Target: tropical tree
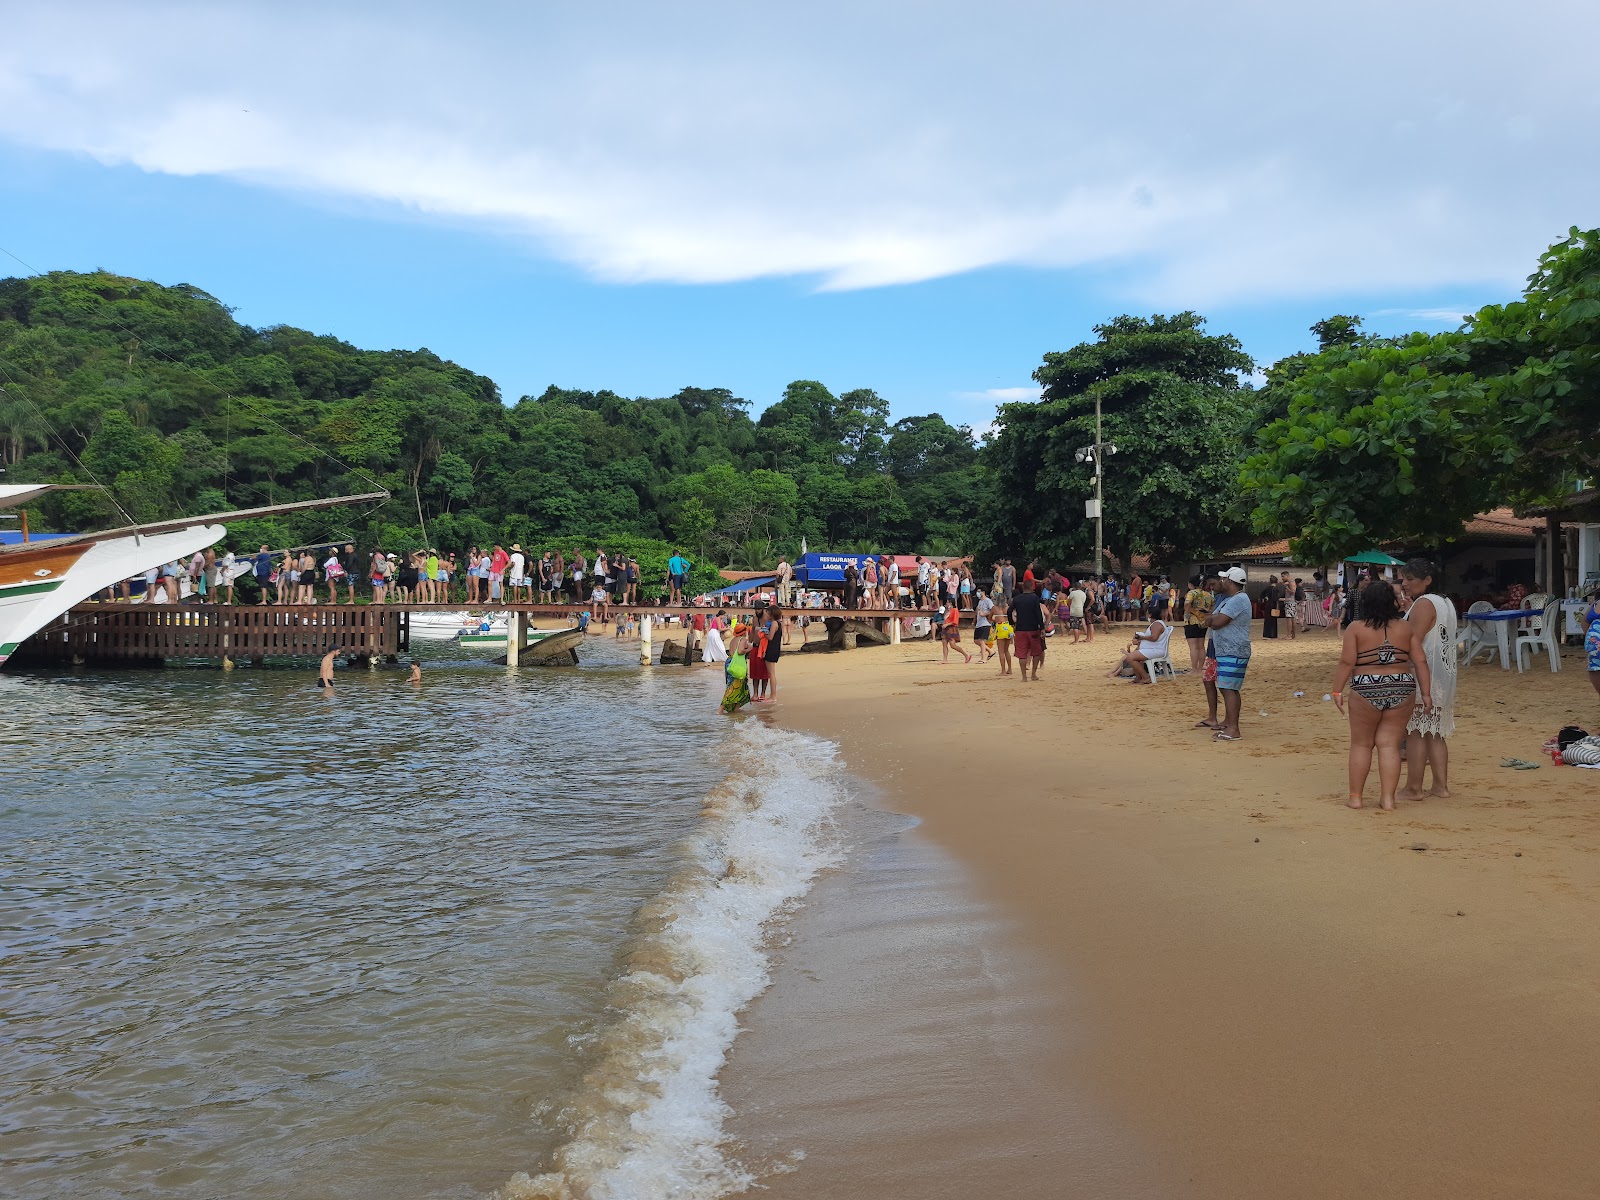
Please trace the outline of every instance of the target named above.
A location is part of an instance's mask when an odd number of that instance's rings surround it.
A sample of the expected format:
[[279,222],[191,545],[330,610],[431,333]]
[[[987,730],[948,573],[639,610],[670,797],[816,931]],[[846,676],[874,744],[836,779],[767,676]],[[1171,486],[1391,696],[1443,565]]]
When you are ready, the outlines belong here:
[[1382,540],[1410,538],[1438,545],[1459,533],[1463,521],[1495,503],[1541,499],[1572,478],[1600,471],[1600,231],[1573,231],[1544,255],[1521,300],[1483,308],[1455,332],[1390,339],[1344,339],[1301,359],[1272,386],[1288,398],[1282,416],[1265,425],[1239,479],[1258,531],[1292,537],[1299,552],[1330,559]]
[[1082,451],[1095,443],[1097,404],[1109,454],[1103,480],[1105,544],[1124,566],[1137,551],[1178,562],[1225,546],[1245,525],[1245,511],[1235,498],[1237,472],[1253,410],[1252,395],[1240,377],[1254,366],[1233,336],[1207,334],[1201,316],[1186,311],[1173,316],[1122,316],[1096,328],[1097,340],[1046,355],[1034,377],[1044,388],[1040,402],[1004,404],[982,457],[992,481],[978,522],[989,553],[1023,559],[1038,556],[1060,563],[1092,559],[1093,526],[1085,517],[1084,502],[1093,496],[1093,463]]

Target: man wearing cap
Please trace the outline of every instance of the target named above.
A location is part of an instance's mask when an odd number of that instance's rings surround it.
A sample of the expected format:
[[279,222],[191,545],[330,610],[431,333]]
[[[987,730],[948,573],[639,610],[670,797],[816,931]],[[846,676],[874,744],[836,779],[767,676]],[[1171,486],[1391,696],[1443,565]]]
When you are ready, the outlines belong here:
[[526,577],[526,561],[523,549],[519,543],[514,543],[508,561],[508,576],[506,583],[510,590],[507,599],[513,603],[521,602],[526,598],[525,594],[527,582]]
[[[1207,621],[1210,636],[1203,676],[1210,714],[1199,726],[1215,729],[1214,740],[1232,741],[1240,739],[1241,692],[1251,652],[1250,631],[1253,610],[1244,589],[1246,574],[1243,568],[1235,566],[1222,571],[1217,578],[1218,599]],[[1217,712],[1220,691],[1225,716],[1219,724]]]

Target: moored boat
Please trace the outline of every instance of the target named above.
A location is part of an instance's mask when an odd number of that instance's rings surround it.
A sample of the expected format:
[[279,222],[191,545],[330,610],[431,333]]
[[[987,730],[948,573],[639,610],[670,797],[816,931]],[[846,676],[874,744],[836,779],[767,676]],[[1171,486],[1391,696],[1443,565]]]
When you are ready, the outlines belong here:
[[[22,641],[77,604],[105,588],[168,562],[187,558],[224,538],[227,523],[292,511],[304,511],[386,499],[389,493],[383,492],[211,514],[0,546],[0,664],[4,663]],[[0,507],[16,507],[57,488],[51,484],[0,485]]]

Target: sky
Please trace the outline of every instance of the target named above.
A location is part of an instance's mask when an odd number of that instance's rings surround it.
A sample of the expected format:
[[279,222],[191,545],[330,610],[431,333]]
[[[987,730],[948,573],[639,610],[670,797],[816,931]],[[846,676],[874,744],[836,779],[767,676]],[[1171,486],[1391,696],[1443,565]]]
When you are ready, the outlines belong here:
[[1600,208],[1600,98],[1588,59],[1600,38],[1600,5],[1584,0],[1346,2],[1335,9],[1252,0],[1124,6],[1077,2],[701,4],[98,3],[0,1],[0,275],[89,268],[204,288],[251,325],[292,324],[372,348],[425,346],[495,379],[508,401],[551,385],[663,396],[687,385],[730,387],[760,411],[798,377],[879,391],[896,417],[933,412],[983,428],[998,402],[1035,396],[1030,377],[1045,351],[1069,348],[1114,314],[1198,310],[1263,364],[1311,345],[1310,323],[1334,312],[1359,313],[1374,332],[1450,329],[1470,310],[1514,296],[1543,249]]

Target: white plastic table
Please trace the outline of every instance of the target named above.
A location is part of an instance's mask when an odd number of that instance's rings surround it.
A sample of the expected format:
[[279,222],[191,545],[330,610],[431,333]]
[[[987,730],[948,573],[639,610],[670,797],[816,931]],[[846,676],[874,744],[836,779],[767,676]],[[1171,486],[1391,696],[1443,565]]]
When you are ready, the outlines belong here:
[[1538,610],[1518,608],[1468,614],[1462,619],[1481,627],[1475,630],[1475,637],[1482,641],[1487,641],[1488,626],[1493,625],[1502,670],[1510,670],[1510,632],[1513,622],[1538,614]]

